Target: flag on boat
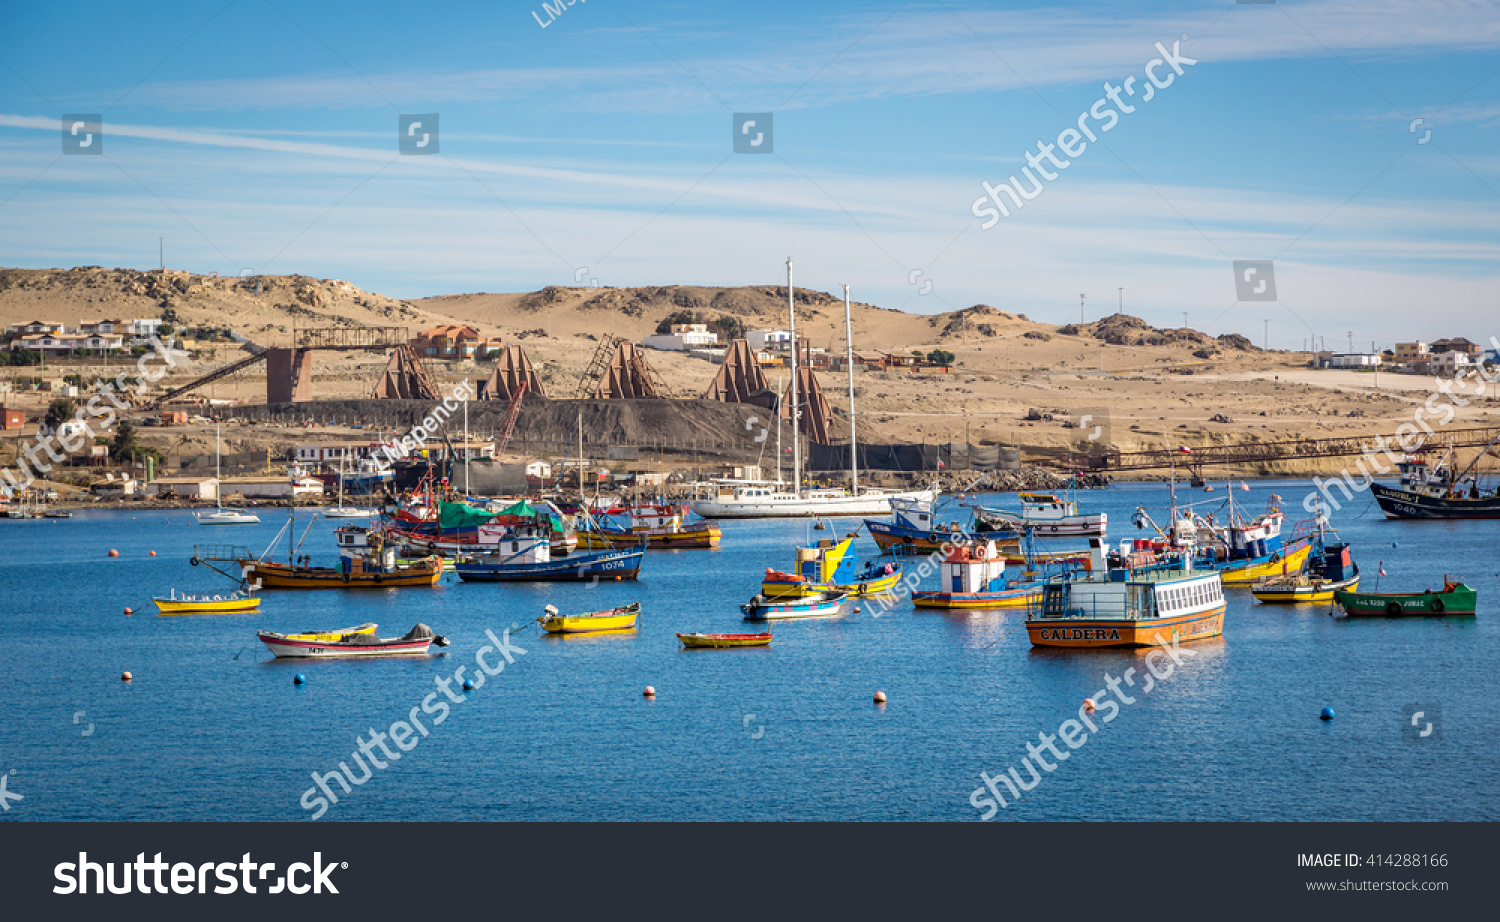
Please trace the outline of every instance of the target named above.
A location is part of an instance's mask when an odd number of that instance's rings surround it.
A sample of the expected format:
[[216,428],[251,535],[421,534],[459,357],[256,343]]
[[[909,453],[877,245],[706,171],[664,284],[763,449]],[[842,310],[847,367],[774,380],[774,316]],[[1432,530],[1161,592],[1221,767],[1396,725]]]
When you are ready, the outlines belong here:
[[1179,446],[1179,451],[1183,453],[1191,453],[1191,449],[1184,445]]
[[1388,576],[1387,572],[1384,569],[1382,564],[1378,572],[1378,575],[1383,578]]
[[1241,481],[1240,488],[1241,486],[1242,491],[1249,491],[1250,487],[1249,489],[1247,482]]
[[937,462],[937,466],[940,468],[944,467],[944,463],[940,458]]

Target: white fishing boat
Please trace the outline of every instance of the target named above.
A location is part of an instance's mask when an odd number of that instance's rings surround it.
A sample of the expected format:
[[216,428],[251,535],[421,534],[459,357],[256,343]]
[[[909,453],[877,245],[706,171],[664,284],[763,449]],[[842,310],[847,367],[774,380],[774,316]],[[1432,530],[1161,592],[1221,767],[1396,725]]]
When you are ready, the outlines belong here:
[[257,515],[241,510],[225,508],[222,503],[223,484],[220,469],[221,448],[220,444],[219,427],[216,426],[216,466],[215,487],[216,509],[213,513],[198,513],[195,518],[199,524],[211,525],[226,524],[255,524],[261,522]]
[[857,475],[857,438],[855,429],[852,333],[848,285],[844,286],[846,321],[846,341],[851,434],[850,440],[851,484],[848,490],[803,490],[801,482],[801,446],[797,386],[797,343],[791,261],[787,259],[791,375],[790,404],[792,408],[793,478],[789,485],[781,482],[779,476],[779,427],[778,432],[778,480],[760,481],[724,479],[714,481],[715,489],[711,494],[692,500],[689,505],[697,515],[711,519],[801,517],[882,516],[891,514],[893,500],[930,503],[936,499],[937,490],[894,491],[859,487]]
[[1023,509],[1019,514],[1004,510],[982,507],[977,510],[979,520],[993,527],[1013,530],[1030,529],[1037,537],[1096,537],[1105,535],[1108,519],[1105,513],[1079,513],[1077,503],[1070,495],[1065,497],[1052,493],[1033,493],[1025,492],[1018,495]]

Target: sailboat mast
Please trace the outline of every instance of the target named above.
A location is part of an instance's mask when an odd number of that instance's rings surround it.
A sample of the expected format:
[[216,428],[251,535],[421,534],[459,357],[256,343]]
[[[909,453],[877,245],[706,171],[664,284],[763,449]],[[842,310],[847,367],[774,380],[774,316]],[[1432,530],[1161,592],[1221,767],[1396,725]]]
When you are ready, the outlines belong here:
[[463,439],[464,445],[463,449],[464,457],[464,491],[467,498],[470,493],[469,470],[469,439],[468,416],[467,412],[468,398],[466,393],[463,403],[463,428],[464,434]]
[[791,362],[791,414],[794,463],[793,482],[794,495],[800,499],[801,493],[800,477],[801,467],[800,440],[800,421],[798,389],[797,340],[795,326],[795,315],[793,281],[793,263],[789,256],[787,260],[788,284],[789,338]]
[[216,507],[222,511],[222,482],[220,456],[221,456],[220,433],[220,428],[216,423],[216,474],[215,481]]
[[582,413],[580,408],[577,418],[578,449],[579,453],[578,460],[578,487],[581,504],[584,499],[584,477],[583,444]]
[[777,426],[776,435],[776,483],[778,487],[782,484],[781,465],[781,458],[783,453],[782,438],[782,418],[779,410],[784,394],[784,380],[778,373],[777,402],[778,411],[776,415]]
[[857,444],[854,381],[854,370],[852,344],[852,324],[849,295],[849,285],[844,283],[843,288],[846,319],[846,365],[848,381],[849,414],[850,434],[850,491],[853,496],[858,496],[857,467]]

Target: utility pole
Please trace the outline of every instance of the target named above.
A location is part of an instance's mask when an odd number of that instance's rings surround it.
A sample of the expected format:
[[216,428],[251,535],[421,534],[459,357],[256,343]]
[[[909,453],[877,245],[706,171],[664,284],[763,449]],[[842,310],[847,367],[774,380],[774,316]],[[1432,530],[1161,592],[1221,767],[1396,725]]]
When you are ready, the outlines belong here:
[[1184,310],[1183,315],[1184,320],[1183,323],[1183,328],[1186,329],[1188,328],[1188,312]]
[[1086,295],[1080,292],[1080,324],[1085,323],[1084,310],[1084,306]]
[[159,235],[159,268],[164,270],[164,238]]
[[1352,332],[1351,330],[1348,334],[1349,347],[1349,351],[1352,355],[1353,350],[1352,349]]
[[1119,311],[1123,314],[1123,287],[1119,287]]

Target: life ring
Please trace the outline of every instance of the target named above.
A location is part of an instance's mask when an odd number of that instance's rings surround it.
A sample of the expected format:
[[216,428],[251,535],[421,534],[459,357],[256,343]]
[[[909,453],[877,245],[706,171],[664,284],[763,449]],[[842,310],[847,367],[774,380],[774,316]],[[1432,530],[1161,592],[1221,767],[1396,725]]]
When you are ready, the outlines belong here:
[[1400,615],[1402,611],[1401,606],[1398,602],[1394,601],[1387,602],[1386,611],[1388,615],[1396,616]]
[[1445,606],[1441,598],[1433,597],[1429,603],[1429,607],[1431,611],[1440,613],[1445,610]]
[[979,546],[974,549],[974,557],[977,559],[983,559],[986,557],[987,551],[986,547],[982,546]]

